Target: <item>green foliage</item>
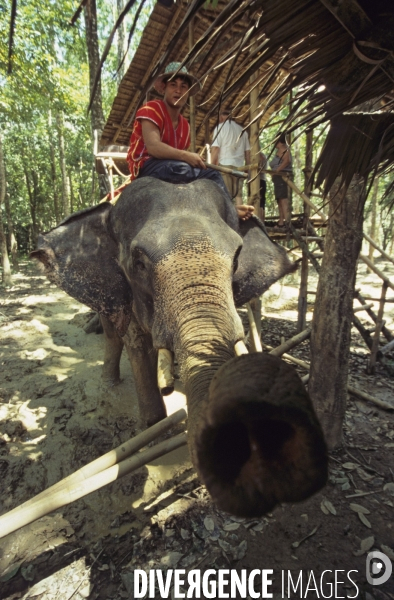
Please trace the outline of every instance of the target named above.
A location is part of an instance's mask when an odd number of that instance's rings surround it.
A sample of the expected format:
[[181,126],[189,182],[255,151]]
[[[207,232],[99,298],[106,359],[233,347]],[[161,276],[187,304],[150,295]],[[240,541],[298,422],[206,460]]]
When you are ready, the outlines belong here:
[[[90,118],[86,111],[89,100],[89,70],[85,37],[84,12],[73,28],[68,24],[77,7],[76,1],[68,0],[42,2],[38,0],[18,0],[11,75],[7,76],[9,23],[11,3],[0,7],[0,128],[2,132],[6,170],[7,187],[14,227],[22,250],[27,251],[34,245],[37,232],[56,226],[55,202],[58,204],[58,219],[64,216],[58,130],[55,117],[62,114],[67,182],[72,211],[79,210],[96,203],[99,199],[97,176],[94,171],[93,145]],[[104,115],[108,113],[117,90],[116,73],[118,61],[116,47],[113,47],[102,74],[102,92]],[[99,44],[102,49],[117,17],[116,1],[97,0]],[[140,37],[154,4],[154,0],[147,0],[142,11],[128,53],[127,66],[135,51]],[[138,3],[126,18],[126,32],[131,28]],[[5,211],[1,206],[3,222],[7,222]]]

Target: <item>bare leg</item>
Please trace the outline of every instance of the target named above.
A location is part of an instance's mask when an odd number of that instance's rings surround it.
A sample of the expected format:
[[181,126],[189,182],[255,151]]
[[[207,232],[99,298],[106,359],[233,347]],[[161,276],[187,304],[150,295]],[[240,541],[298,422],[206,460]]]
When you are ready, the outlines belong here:
[[129,327],[124,338],[126,348],[132,368],[138,399],[141,419],[144,425],[150,426],[166,417],[166,409],[157,384],[157,351],[153,348],[151,335],[142,331],[133,314],[132,316]]
[[122,339],[118,334],[114,326],[107,318],[100,314],[100,320],[104,331],[105,341],[105,348],[104,363],[102,373],[102,378],[106,384],[112,386],[120,383],[120,372],[119,367],[121,355],[123,349],[124,343]]
[[278,200],[279,216],[279,220],[278,224],[279,226],[283,226],[286,221],[288,220],[289,210],[289,205],[288,200],[287,198],[283,198]]

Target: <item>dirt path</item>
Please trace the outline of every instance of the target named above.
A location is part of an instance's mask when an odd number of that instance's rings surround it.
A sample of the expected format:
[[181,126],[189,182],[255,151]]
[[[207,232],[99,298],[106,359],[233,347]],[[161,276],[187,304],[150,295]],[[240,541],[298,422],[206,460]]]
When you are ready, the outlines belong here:
[[[200,568],[274,569],[274,592],[281,592],[281,571],[291,570],[294,579],[304,569],[303,596],[298,591],[290,597],[354,597],[381,600],[394,599],[394,578],[378,588],[366,584],[365,560],[368,549],[382,550],[394,558],[394,459],[394,419],[391,413],[351,398],[346,419],[344,450],[332,456],[330,481],[324,491],[302,504],[279,507],[265,518],[251,521],[236,519],[217,511],[197,479],[184,448],[109,486],[0,540],[0,599],[27,598],[59,599],[84,598],[132,598],[134,569]],[[14,287],[3,293],[0,309],[1,363],[0,388],[0,482],[1,514],[8,511],[138,432],[138,421],[132,375],[124,353],[121,364],[122,384],[107,390],[100,382],[103,342],[101,335],[86,335],[82,329],[90,311],[54,287],[28,262],[14,279]],[[263,330],[266,342],[275,345],[295,332],[297,281],[288,277],[286,285],[276,284],[265,298]],[[353,331],[351,369],[352,383],[394,405],[392,376],[378,364],[376,376],[365,375],[367,353],[358,334]],[[309,570],[313,571],[318,587],[323,570],[341,570],[336,596],[329,596],[328,583],[317,593],[311,580],[305,596]],[[378,280],[374,275],[363,276],[363,293],[379,297]],[[184,398],[180,388],[168,401],[169,413],[183,405]],[[308,360],[307,341],[293,353]],[[388,326],[393,325],[394,304],[386,316]],[[345,574],[351,569],[360,594]]]

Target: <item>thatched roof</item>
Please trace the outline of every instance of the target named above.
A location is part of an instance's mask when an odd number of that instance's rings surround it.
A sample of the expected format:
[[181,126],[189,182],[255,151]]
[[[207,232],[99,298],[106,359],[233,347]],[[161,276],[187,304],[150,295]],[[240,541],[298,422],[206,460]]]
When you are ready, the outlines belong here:
[[[187,26],[175,37],[192,3],[185,0],[179,0],[170,9],[157,2],[144,30],[140,43],[130,66],[120,85],[100,141],[101,146],[113,144],[128,145],[136,110],[147,100],[158,96],[154,90],[147,91],[153,78],[152,73],[161,73],[168,62],[184,60],[189,50],[189,31]],[[206,44],[201,53],[194,60],[190,70],[200,78],[203,86],[196,99],[196,114],[197,146],[202,147],[208,140],[206,130],[211,131],[217,120],[217,103],[219,95],[229,75],[228,83],[234,81],[234,76],[239,76],[251,57],[250,43],[246,45],[233,65],[231,60],[251,24],[249,13],[242,8],[237,11],[239,17],[233,22],[220,28],[220,36],[215,36],[211,43]],[[216,9],[200,7],[193,18],[193,32],[194,42],[198,42],[204,35],[223,9],[228,7],[229,2],[221,0]],[[226,106],[236,107],[234,114],[239,122],[246,124],[249,119],[249,104],[248,95],[251,85],[246,80],[245,85],[239,87],[231,94],[226,102]],[[260,76],[270,76],[270,90],[284,76],[285,71],[277,68],[272,61],[262,61],[263,65],[260,69]],[[280,99],[272,108],[271,112],[282,103]],[[187,107],[183,115],[188,118],[189,112]],[[277,53],[275,58],[279,58],[281,53]]]
[[394,156],[394,115],[385,113],[366,114],[362,113],[348,113],[334,118],[331,122],[331,126],[315,168],[317,175],[316,185],[319,186],[324,183],[324,194],[327,194],[337,177],[341,177],[341,185],[347,187],[350,183],[353,174],[357,173],[367,180],[369,174],[377,174],[388,169],[393,162]]
[[[200,146],[205,142],[205,123],[209,121],[209,130],[215,124],[219,102],[226,106],[236,107],[235,114],[246,126],[250,122],[247,110],[251,77],[255,77],[259,92],[258,120],[261,128],[289,91],[296,90],[291,101],[289,115],[280,128],[308,126],[334,118],[353,107],[378,99],[375,108],[383,98],[387,109],[394,101],[394,2],[385,0],[240,0],[219,1],[216,9],[203,7],[203,0],[179,0],[170,10],[157,3],[146,27],[136,54],[120,87],[102,136],[101,144],[128,144],[135,111],[145,100],[152,81],[171,60],[183,60],[187,67],[202,80],[203,88],[197,98],[197,139]],[[193,18],[194,45],[189,52],[188,25]]]

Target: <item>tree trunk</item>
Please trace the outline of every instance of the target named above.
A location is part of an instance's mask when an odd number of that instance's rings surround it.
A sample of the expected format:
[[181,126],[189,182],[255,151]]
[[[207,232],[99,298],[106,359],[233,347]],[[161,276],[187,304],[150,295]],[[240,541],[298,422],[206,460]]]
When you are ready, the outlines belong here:
[[8,193],[6,191],[5,195],[4,200],[7,219],[8,230],[9,234],[9,245],[11,253],[11,257],[13,268],[14,270],[18,270],[19,266],[18,260],[17,243],[14,231],[12,215],[11,210]]
[[[378,241],[375,240],[376,232],[377,210],[378,186],[379,188],[379,178],[375,176],[373,187],[372,204],[371,223],[370,236],[373,240]],[[373,255],[374,251],[374,247],[370,243],[369,252],[369,259],[374,263]],[[368,270],[372,273],[371,269]]]
[[317,291],[311,338],[311,365],[309,387],[309,392],[324,431],[329,448],[340,447],[342,440],[342,429],[347,399],[347,384],[353,297],[357,263],[362,241],[363,210],[365,199],[363,195],[363,181],[358,177],[354,177],[347,191],[342,190],[336,194],[338,183],[334,185],[330,193],[330,217],[325,240],[325,249]]
[[1,207],[5,198],[6,192],[6,188],[5,169],[2,146],[2,141],[0,135],[0,248],[2,259],[2,268],[3,266],[2,280],[5,286],[12,286],[12,278],[10,265],[8,253],[6,237],[4,231]]
[[65,217],[70,214],[69,203],[69,195],[67,175],[65,154],[64,131],[64,127],[63,112],[56,113],[56,118],[58,134],[59,147],[60,161],[61,177],[62,181],[62,194],[63,216]]
[[59,205],[59,200],[57,186],[57,179],[56,166],[55,153],[53,141],[52,122],[52,118],[51,111],[49,111],[48,122],[48,134],[49,144],[51,163],[51,175],[53,190],[53,195],[54,211],[55,215],[56,225],[60,222],[61,218],[61,213]]
[[69,172],[68,177],[68,184],[70,192],[70,213],[72,214],[74,211],[75,207],[75,203],[74,190],[73,185],[71,172]]
[[[92,92],[97,71],[98,71],[100,61],[97,28],[97,21],[96,0],[88,0],[84,8],[85,22],[85,28],[86,40],[89,64],[89,71],[90,93]],[[94,141],[96,135],[99,141],[105,123],[102,106],[101,77],[100,78],[95,93],[91,109],[91,116],[92,138]],[[105,175],[98,175],[100,194],[101,197],[105,196],[109,191],[106,184],[106,179]]]

